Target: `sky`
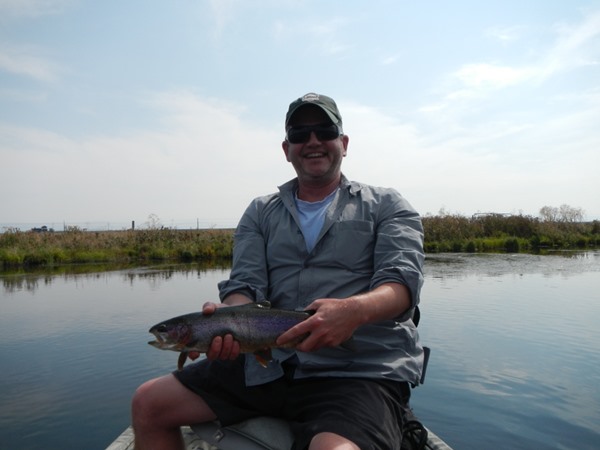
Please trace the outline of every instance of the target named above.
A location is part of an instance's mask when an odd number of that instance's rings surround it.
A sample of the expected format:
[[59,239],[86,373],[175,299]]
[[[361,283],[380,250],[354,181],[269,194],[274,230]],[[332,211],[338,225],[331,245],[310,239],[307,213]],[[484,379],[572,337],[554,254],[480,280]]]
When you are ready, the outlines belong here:
[[350,141],[342,172],[352,180],[397,189],[422,215],[494,213],[522,214],[537,217],[542,206],[582,208],[586,220],[600,219],[600,0],[409,1],[307,0],[104,0],[0,0],[0,229],[46,226],[110,229],[156,225],[179,228],[234,227],[252,198],[270,193],[296,175],[283,154],[284,117],[290,102],[310,91],[328,95],[337,101]]

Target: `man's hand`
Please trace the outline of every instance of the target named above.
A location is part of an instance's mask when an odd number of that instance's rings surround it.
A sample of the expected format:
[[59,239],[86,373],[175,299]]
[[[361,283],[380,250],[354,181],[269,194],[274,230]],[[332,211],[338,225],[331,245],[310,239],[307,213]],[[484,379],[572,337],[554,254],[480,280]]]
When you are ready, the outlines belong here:
[[[223,336],[218,336],[214,338],[209,349],[206,354],[207,358],[210,360],[220,359],[225,360],[234,360],[240,355],[240,347],[239,342],[235,341],[231,333]],[[253,301],[242,294],[235,293],[228,296],[222,303],[206,302],[203,306],[202,311],[204,315],[210,315],[214,313],[217,308],[233,306],[247,304]],[[197,352],[189,352],[188,357],[193,360],[197,359],[201,354]]]
[[283,345],[308,333],[307,337],[296,346],[297,350],[308,352],[317,350],[324,347],[335,347],[350,339],[355,330],[361,325],[396,318],[411,307],[410,294],[406,286],[391,282],[383,284],[368,292],[342,299],[326,298],[314,300],[306,309],[316,311],[312,316],[282,334],[277,340],[277,345]]
[[363,321],[360,307],[352,298],[340,299],[325,298],[316,300],[307,307],[307,311],[315,311],[312,316],[282,334],[277,340],[277,344],[281,345],[307,334],[306,338],[296,346],[296,350],[307,352],[314,351],[324,347],[334,347],[350,339],[355,330]]
[[[231,334],[227,334],[223,336],[216,336],[213,340],[209,349],[206,354],[207,358],[210,360],[220,359],[225,360],[232,360],[237,358],[240,353],[240,346],[238,341],[235,341]],[[208,302],[203,305],[202,311],[204,315],[212,315],[218,308],[231,306],[223,303],[218,304],[212,302]]]

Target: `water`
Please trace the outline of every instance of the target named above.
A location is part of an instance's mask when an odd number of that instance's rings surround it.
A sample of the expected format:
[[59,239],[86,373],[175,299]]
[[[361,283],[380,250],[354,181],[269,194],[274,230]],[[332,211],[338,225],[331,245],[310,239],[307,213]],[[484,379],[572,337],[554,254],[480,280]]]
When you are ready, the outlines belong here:
[[[413,391],[413,408],[426,425],[456,449],[600,449],[600,302],[600,251],[546,256],[524,255],[433,255],[428,258],[422,304],[421,338],[433,349],[425,384]],[[204,301],[217,299],[216,283],[227,276],[228,269],[201,270],[190,265],[167,268],[144,268],[74,275],[0,275],[0,359],[3,368],[0,386],[0,449],[104,449],[129,423],[129,405],[132,392],[142,381],[175,369],[177,353],[162,352],[146,344],[149,326],[163,319],[199,309]]]
[[433,350],[425,385],[414,391],[413,405],[426,424],[457,449],[600,449],[600,302],[600,252],[575,255],[549,256],[519,255],[470,255],[433,257],[428,264],[420,330],[422,338]]

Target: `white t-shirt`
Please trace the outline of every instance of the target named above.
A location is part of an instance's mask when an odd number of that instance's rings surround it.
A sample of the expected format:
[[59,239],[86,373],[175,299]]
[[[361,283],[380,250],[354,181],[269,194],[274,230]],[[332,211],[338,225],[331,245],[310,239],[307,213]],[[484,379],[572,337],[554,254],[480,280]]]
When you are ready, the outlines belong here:
[[333,200],[339,189],[339,187],[322,200],[315,202],[308,202],[300,199],[295,194],[295,200],[299,215],[300,224],[308,252],[311,252],[315,245],[320,232],[323,226],[325,217],[326,210]]

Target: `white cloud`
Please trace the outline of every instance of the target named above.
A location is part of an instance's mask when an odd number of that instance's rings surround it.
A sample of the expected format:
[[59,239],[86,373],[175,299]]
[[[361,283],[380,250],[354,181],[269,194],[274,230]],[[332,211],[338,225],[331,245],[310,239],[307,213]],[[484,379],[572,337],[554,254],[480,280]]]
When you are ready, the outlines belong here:
[[[594,172],[600,161],[600,155],[597,151],[600,140],[596,131],[600,110],[593,98],[598,95],[593,91],[579,97],[557,98],[552,108],[561,112],[546,118],[534,116],[489,116],[465,123],[455,110],[441,112],[435,104],[421,115],[406,116],[403,120],[360,105],[338,102],[344,112],[345,130],[350,136],[350,148],[343,166],[350,177],[369,183],[395,187],[406,196],[421,213],[436,213],[444,206],[465,214],[491,210],[499,212],[537,214],[539,208],[547,204],[564,203],[583,207],[596,217],[598,213],[592,192],[597,192],[600,187]],[[585,99],[588,104],[586,108],[577,107]]]
[[292,177],[293,173],[280,148],[281,134],[262,130],[253,124],[240,122],[239,115],[243,108],[200,98],[188,92],[163,92],[152,98],[150,103],[164,114],[162,125],[152,130],[140,130],[117,136],[93,136],[77,139],[41,130],[4,125],[0,129],[0,149],[2,162],[0,176],[4,187],[19,185],[19,189],[1,189],[0,198],[5,217],[23,217],[22,221],[120,221],[134,219],[141,221],[153,212],[161,218],[197,218],[233,226],[252,197],[275,191],[275,183]]
[[5,99],[9,101],[23,102],[30,103],[38,103],[43,102],[47,100],[48,96],[46,92],[39,91],[35,91],[20,89],[12,89],[7,88],[3,89],[0,89],[0,99]]
[[497,40],[504,43],[512,43],[519,40],[523,32],[523,27],[517,26],[510,26],[504,27],[496,26],[490,28],[485,31],[485,35],[490,38]]
[[467,88],[480,89],[500,89],[512,85],[520,83],[531,78],[535,72],[529,68],[515,68],[493,64],[480,63],[478,64],[469,64],[464,66],[455,73],[455,77]]
[[215,30],[214,34],[216,38],[221,38],[225,34],[225,30],[228,24],[232,21],[235,16],[237,0],[210,0],[210,4],[215,22]]
[[381,62],[382,65],[389,65],[394,64],[399,60],[400,56],[401,55],[396,54],[394,55],[390,55],[386,57],[383,58]]
[[18,75],[22,75],[43,82],[53,82],[57,80],[62,70],[58,64],[48,58],[39,55],[40,49],[30,46],[21,45],[12,47],[4,46],[0,47],[0,69],[7,72]]
[[[508,88],[517,88],[529,84],[533,87],[538,87],[546,80],[562,72],[600,64],[600,54],[598,50],[600,41],[600,11],[587,14],[579,23],[572,25],[561,24],[554,27],[556,39],[543,53],[538,53],[536,58],[529,58],[528,63],[519,65],[502,62],[467,62],[446,77],[445,86],[438,90],[439,99],[421,107],[419,111],[431,113],[445,111],[450,108],[458,109],[457,103],[473,105],[489,98]],[[508,37],[510,28],[503,29],[489,29],[485,34]]]
[[354,47],[342,37],[344,31],[350,23],[350,20],[344,17],[327,17],[326,19],[294,20],[284,20],[276,21],[273,26],[273,34],[281,41],[291,40],[303,43],[302,47],[312,52],[316,52],[317,56],[345,56]]
[[546,77],[550,76],[557,72],[565,70],[569,70],[583,66],[599,64],[600,58],[600,53],[598,49],[600,48],[600,10],[587,15],[581,23],[574,25],[561,24],[556,26],[558,37],[555,44],[539,64],[539,71]]
[[0,16],[7,17],[35,17],[60,13],[74,3],[74,0],[0,0]]

